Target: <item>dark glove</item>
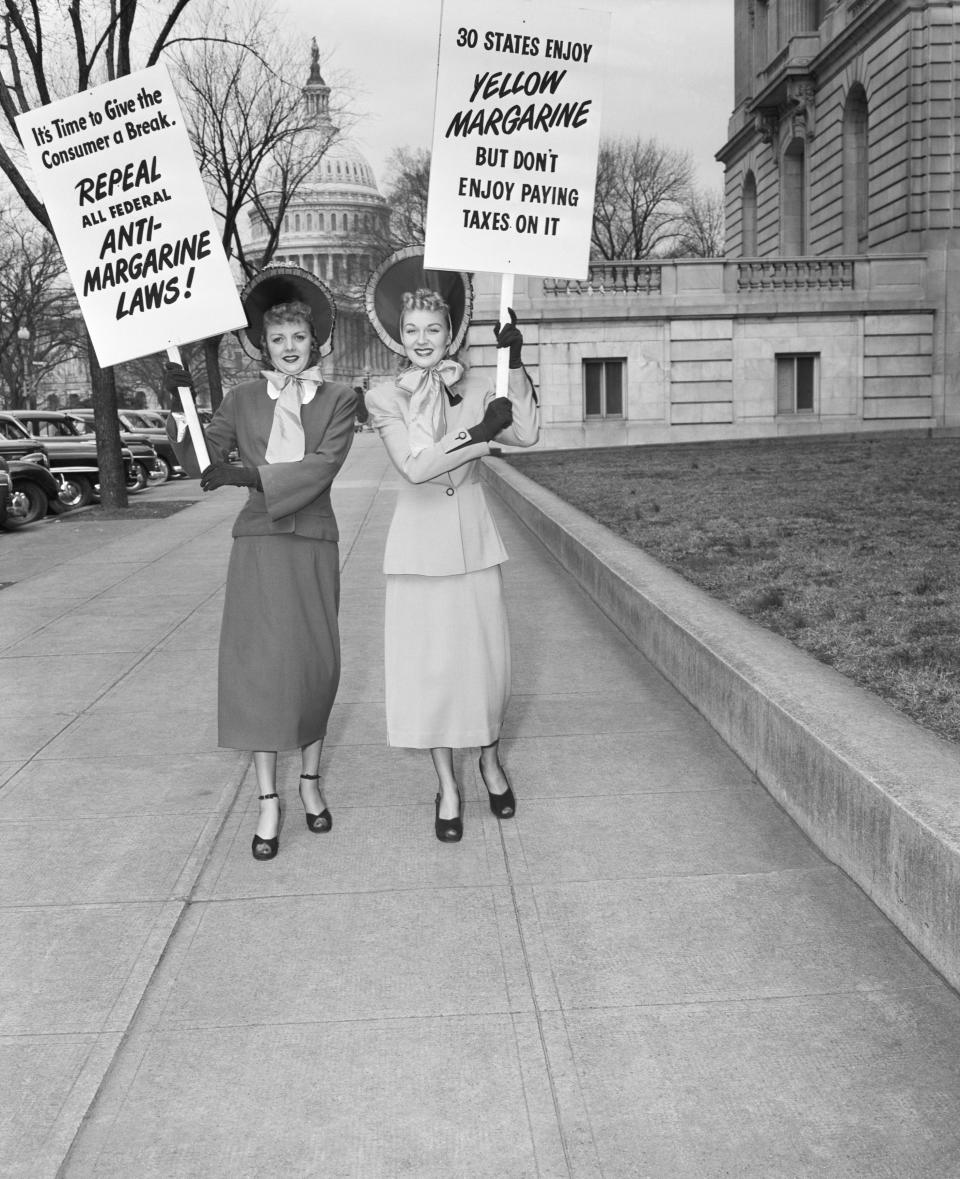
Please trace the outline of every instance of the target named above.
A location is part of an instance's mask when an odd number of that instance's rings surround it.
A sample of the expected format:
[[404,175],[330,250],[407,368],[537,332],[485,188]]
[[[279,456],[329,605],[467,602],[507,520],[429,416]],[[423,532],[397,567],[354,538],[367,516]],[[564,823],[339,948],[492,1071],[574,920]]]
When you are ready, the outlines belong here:
[[467,430],[474,442],[489,442],[498,434],[512,423],[512,404],[508,397],[497,397],[487,404],[482,422]]
[[512,322],[504,325],[499,324],[493,329],[498,348],[509,348],[509,368],[514,369],[522,367],[521,352],[523,341],[523,337],[516,325],[517,318],[513,308],[507,308]]
[[193,394],[194,388],[192,380],[188,371],[183,365],[171,362],[167,362],[164,367],[163,388],[169,394],[174,395],[179,387],[187,387]]
[[200,475],[200,486],[203,491],[214,490],[226,485],[235,486],[260,487],[259,473],[255,470],[250,470],[243,467],[225,463],[218,463],[208,466]]

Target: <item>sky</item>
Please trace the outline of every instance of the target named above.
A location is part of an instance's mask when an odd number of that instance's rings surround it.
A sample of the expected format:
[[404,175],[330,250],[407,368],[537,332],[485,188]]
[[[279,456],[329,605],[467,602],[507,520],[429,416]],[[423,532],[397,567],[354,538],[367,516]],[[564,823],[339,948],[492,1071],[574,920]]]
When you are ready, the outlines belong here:
[[[662,145],[690,152],[700,186],[719,190],[723,183],[722,168],[713,158],[727,138],[727,122],[733,107],[733,0],[564,0],[564,6],[611,12],[611,20],[601,134],[657,139]],[[354,93],[353,105],[362,117],[351,133],[355,143],[371,164],[382,187],[386,162],[394,147],[431,148],[436,61],[442,0],[342,0],[335,4],[309,0],[284,0],[291,27],[305,35],[305,65],[309,64],[309,38],[317,37],[324,78],[332,87],[342,79]],[[484,12],[483,0],[478,0],[478,13]]]

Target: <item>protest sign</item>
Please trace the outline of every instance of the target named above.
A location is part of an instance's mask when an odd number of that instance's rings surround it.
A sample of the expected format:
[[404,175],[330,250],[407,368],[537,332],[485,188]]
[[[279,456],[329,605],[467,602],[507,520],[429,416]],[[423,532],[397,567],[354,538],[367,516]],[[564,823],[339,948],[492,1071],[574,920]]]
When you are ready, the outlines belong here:
[[17,116],[17,127],[39,191],[55,233],[99,362],[104,367],[244,326],[246,320],[187,135],[184,120],[166,68],[158,65]]
[[428,267],[583,279],[587,277],[600,128],[600,110],[609,14],[580,9],[568,10],[544,2],[444,0],[442,20],[424,262]]

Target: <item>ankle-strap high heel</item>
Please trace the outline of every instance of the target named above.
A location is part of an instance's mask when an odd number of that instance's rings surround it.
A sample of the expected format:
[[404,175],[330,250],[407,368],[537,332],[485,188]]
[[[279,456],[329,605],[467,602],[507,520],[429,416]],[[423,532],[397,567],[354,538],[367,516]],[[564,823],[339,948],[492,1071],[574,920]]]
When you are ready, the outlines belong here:
[[[312,814],[306,811],[306,805],[304,802],[306,827],[313,833],[328,833],[332,827],[332,817],[329,810],[325,807],[319,814]],[[301,779],[320,781],[320,774],[300,774]],[[298,789],[301,799],[304,803],[302,782]]]
[[[274,858],[278,853],[279,830],[278,825],[278,834],[270,839],[260,836],[255,831],[251,847],[253,858],[264,861]],[[258,796],[260,801],[277,798],[276,792]]]
[[438,792],[436,796],[435,813],[435,830],[436,838],[443,842],[457,842],[461,840],[463,832],[462,819],[462,801],[458,788],[458,805],[460,813],[454,818],[444,819],[439,816],[439,810],[442,794]]
[[[516,800],[508,781],[507,790],[501,794],[496,794],[490,791],[483,768],[482,759],[479,763],[480,775],[488,794],[490,809],[497,818],[508,818],[514,815],[516,808]],[[501,773],[506,777],[503,767],[498,763]]]

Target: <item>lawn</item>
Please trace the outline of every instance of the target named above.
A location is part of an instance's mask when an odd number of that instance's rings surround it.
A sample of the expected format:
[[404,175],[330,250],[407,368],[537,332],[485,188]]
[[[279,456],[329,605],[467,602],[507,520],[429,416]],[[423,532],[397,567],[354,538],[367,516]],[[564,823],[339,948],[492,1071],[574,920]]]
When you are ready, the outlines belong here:
[[884,437],[877,439],[772,440],[537,452],[508,457],[513,466],[749,618],[782,635],[941,736],[960,743],[960,438]]

